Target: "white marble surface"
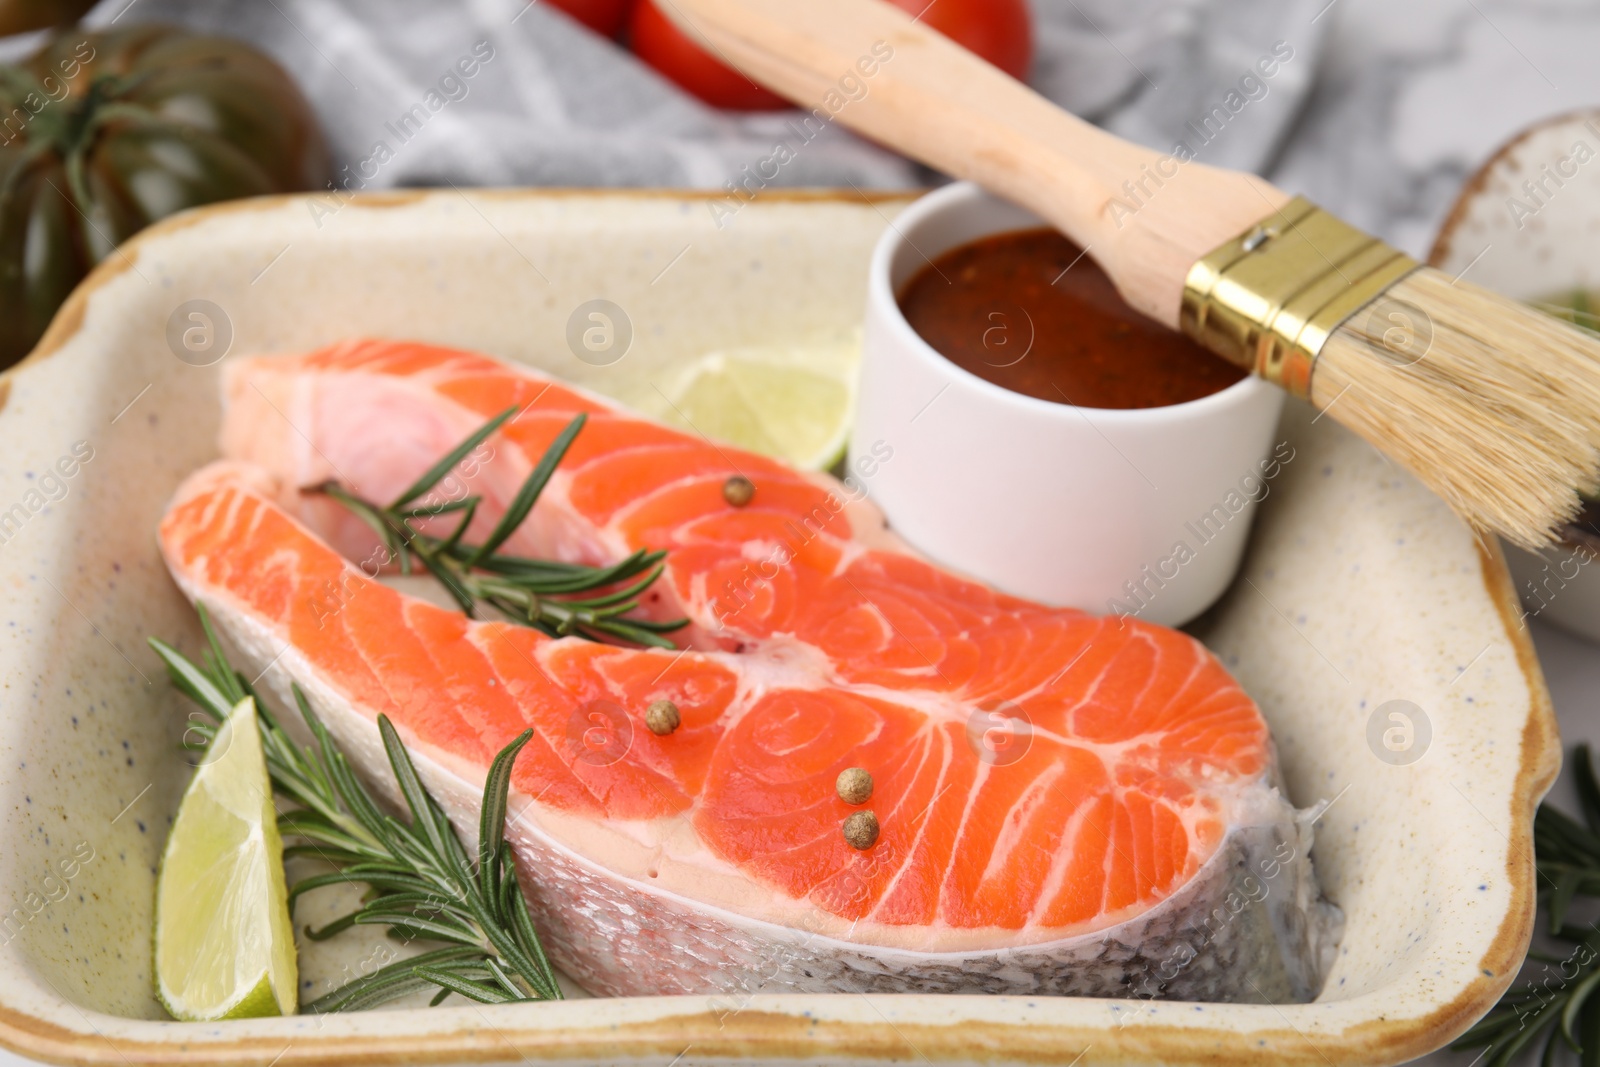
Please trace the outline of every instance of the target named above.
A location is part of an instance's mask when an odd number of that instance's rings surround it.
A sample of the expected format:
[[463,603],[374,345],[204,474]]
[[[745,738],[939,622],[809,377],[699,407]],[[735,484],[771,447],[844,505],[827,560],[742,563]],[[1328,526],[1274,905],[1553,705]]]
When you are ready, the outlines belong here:
[[1425,253],[1454,196],[1476,165],[1521,128],[1542,117],[1600,103],[1600,5],[1580,0],[1336,0],[1320,21],[1330,21],[1313,90],[1278,158],[1265,171],[1278,185],[1306,196],[1412,253]]

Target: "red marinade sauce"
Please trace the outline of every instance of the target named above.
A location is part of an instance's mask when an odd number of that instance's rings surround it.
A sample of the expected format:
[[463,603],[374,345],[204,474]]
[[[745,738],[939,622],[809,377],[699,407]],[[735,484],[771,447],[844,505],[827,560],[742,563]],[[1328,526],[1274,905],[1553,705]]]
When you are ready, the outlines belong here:
[[1086,407],[1124,409],[1160,407],[1196,400],[1240,381],[1245,372],[1132,309],[1115,290],[1108,276],[1072,242],[1053,229],[1042,228],[995,234],[952,249],[921,269],[900,292],[899,305],[908,322],[929,345],[960,367],[992,383],[1035,398]]

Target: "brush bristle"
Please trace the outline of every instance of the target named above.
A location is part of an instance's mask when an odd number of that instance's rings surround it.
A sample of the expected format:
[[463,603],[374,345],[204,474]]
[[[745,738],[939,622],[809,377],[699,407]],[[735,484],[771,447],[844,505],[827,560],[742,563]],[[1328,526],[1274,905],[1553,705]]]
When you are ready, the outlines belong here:
[[1337,330],[1318,355],[1312,382],[1312,402],[1415,474],[1471,524],[1530,549],[1549,544],[1580,509],[1579,490],[1592,491],[1600,478],[1600,339],[1528,307],[1425,267],[1408,275]]

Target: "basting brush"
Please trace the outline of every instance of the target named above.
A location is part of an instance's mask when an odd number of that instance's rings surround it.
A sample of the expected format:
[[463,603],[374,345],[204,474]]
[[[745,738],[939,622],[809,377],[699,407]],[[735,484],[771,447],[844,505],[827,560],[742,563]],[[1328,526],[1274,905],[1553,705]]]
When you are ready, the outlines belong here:
[[1081,121],[883,0],[670,0],[664,10],[722,60],[812,111],[807,126],[835,121],[956,177],[966,178],[1035,212],[1070,236],[1099,263],[1134,308],[1321,409],[1415,474],[1474,526],[1530,548],[1547,543],[1580,509],[1579,490],[1595,489],[1600,472],[1600,342],[1564,322],[1430,268],[1255,176],[1206,166],[1182,145],[1167,154],[1137,146]]

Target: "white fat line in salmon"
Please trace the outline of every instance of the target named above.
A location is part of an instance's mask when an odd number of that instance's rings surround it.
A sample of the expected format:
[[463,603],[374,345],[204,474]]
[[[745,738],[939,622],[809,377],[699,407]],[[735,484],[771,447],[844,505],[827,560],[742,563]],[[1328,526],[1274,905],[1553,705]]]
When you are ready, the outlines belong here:
[[[470,453],[431,490],[412,503],[416,508],[458,503],[469,496],[468,484],[477,478],[496,457],[496,452],[491,443],[486,441]],[[307,594],[307,603],[316,617],[319,630],[324,628],[329,618],[344,608],[363,587],[349,570],[343,570],[336,579],[325,579],[321,587]],[[356,565],[369,580],[376,580],[385,568],[398,561],[386,544],[379,544],[368,556]]]
[[[857,456],[841,483],[851,491],[846,498],[830,491],[825,498],[825,506],[817,505],[802,517],[798,528],[792,520],[786,520],[785,528],[794,539],[776,543],[760,542],[756,550],[758,558],[746,562],[741,571],[739,585],[731,579],[724,580],[723,590],[707,602],[715,622],[714,631],[719,632],[727,628],[727,621],[752,603],[761,586],[775,579],[787,564],[824,532],[827,527],[851,505],[864,500],[867,495],[866,481],[875,476],[880,466],[893,458],[894,448],[880,438],[872,443],[868,452]],[[837,539],[843,551],[835,572],[842,573],[866,548],[852,541],[852,530]],[[726,609],[718,604],[725,595],[735,607]]]
[[70,482],[95,455],[93,447],[84,439],[72,444],[69,453],[61,455],[38,479],[37,486],[26,490],[19,501],[0,513],[0,544],[7,544],[16,537],[31,517],[40,513],[50,504],[63,500],[70,490]]
[[[949,724],[962,724],[967,744],[977,753],[991,744],[987,735],[1000,729],[1022,746],[1043,740],[1084,751],[1099,760],[1108,770],[1159,744],[1160,734],[1136,734],[1118,741],[1096,740],[1067,734],[1035,724],[1024,707],[1027,701],[1041,695],[1049,682],[1011,699],[976,699],[960,691],[894,688],[840,677],[830,661],[807,643],[779,638],[749,641],[743,653],[704,652],[708,659],[738,662],[742,668],[735,696],[723,715],[728,728],[733,730],[748,711],[773,692],[836,689],[869,701],[893,702],[918,710],[925,719],[917,738],[928,738]],[[1092,703],[1114,666],[1107,662],[1087,685],[1082,699],[1063,711],[1069,714]],[[1179,691],[1201,672],[1204,663],[1197,657]],[[553,669],[547,660],[555,651],[542,649],[535,655],[547,669]]]
[[[960,691],[897,688],[843,678],[813,645],[781,638],[749,641],[744,653],[699,652],[708,659],[738,663],[742,668],[735,696],[723,716],[728,729],[736,728],[744,713],[774,692],[836,689],[869,701],[893,702],[919,711],[926,721],[917,736],[929,736],[949,724],[963,725],[968,743],[975,751],[984,745],[985,728],[1010,730],[1030,744],[1035,738],[1075,748],[1095,756],[1110,769],[1144,748],[1151,748],[1159,742],[1160,734],[1137,734],[1115,742],[1074,736],[1034,724],[1022,705],[1042,692],[1044,685],[1012,699],[976,699]],[[1069,714],[1090,704],[1114,666],[1110,662],[1101,665],[1098,675],[1087,684],[1084,699],[1063,710]],[[555,651],[542,648],[535,655],[547,669],[555,669],[546,661]],[[1196,677],[1203,665],[1197,657],[1188,678]],[[660,653],[666,660],[672,653]]]
[[[329,620],[351,602],[364,586],[355,581],[355,577],[348,569],[340,572],[337,579],[325,579],[321,588],[312,590],[306,597],[307,603],[315,615],[318,629],[323,629]],[[371,580],[376,580],[384,568],[395,561],[394,555],[386,545],[380,545],[357,565],[362,574]]]

